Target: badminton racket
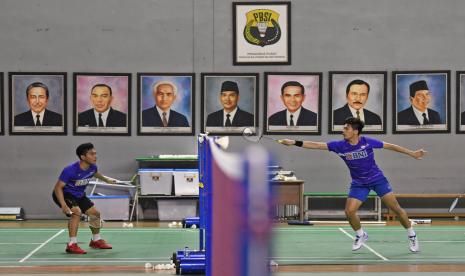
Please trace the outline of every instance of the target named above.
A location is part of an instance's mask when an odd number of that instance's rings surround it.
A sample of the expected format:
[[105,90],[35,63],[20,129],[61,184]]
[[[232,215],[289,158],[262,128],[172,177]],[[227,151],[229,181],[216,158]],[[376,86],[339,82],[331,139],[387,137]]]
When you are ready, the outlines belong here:
[[454,210],[458,203],[460,196],[461,198],[462,196],[461,194],[459,197],[455,198],[448,210],[450,214],[453,210]]
[[254,133],[250,128],[244,128],[243,132],[242,133],[242,137],[246,140],[250,142],[258,143],[263,138],[276,142],[277,142],[280,140],[272,138],[271,137],[263,136],[263,133],[261,134]]
[[[87,221],[90,227],[100,229],[98,228],[102,228],[104,222],[103,219],[90,215],[85,214],[81,214],[80,217],[83,220]],[[75,212],[70,211],[67,215],[69,217],[76,214],[73,213]]]
[[130,181],[128,181],[116,180],[115,184],[124,185],[131,186],[134,184]]

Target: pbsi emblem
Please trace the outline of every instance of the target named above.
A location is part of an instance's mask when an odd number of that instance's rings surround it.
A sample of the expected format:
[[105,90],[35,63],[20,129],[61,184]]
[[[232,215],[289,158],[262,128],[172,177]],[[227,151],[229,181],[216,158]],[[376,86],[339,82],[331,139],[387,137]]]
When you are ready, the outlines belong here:
[[263,47],[267,45],[271,45],[276,43],[280,40],[281,36],[281,29],[279,23],[278,24],[279,14],[273,10],[265,9],[256,9],[258,10],[253,10],[246,13],[246,25],[243,34],[246,41],[251,44],[256,45]]

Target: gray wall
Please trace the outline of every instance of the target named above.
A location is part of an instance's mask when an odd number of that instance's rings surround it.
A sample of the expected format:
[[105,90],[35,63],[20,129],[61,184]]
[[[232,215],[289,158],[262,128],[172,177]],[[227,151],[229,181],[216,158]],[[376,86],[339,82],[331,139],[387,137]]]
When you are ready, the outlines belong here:
[[[75,160],[74,150],[77,144],[90,141],[95,144],[99,153],[99,166],[102,173],[121,179],[128,179],[137,169],[136,156],[160,154],[196,154],[195,137],[141,137],[136,135],[136,72],[195,72],[199,76],[201,72],[323,71],[323,98],[322,135],[296,138],[323,141],[341,137],[327,134],[328,70],[395,70],[448,69],[453,71],[465,69],[465,27],[465,0],[436,0],[310,0],[292,1],[292,66],[232,66],[232,36],[231,1],[223,0],[150,0],[127,1],[121,0],[0,0],[0,72],[5,72],[5,103],[9,103],[6,71],[21,71],[68,72],[68,115],[72,108],[72,72],[133,72],[132,103],[132,137],[54,136],[11,136],[7,133],[0,138],[0,206],[23,206],[29,218],[49,218],[62,217],[51,201],[50,194],[62,167]],[[426,160],[418,161],[389,151],[377,151],[377,159],[397,192],[464,192],[463,143],[465,136],[453,134],[391,135],[391,82],[389,73],[388,84],[388,115],[387,134],[374,137],[411,148],[424,148],[430,152]],[[345,191],[350,180],[344,164],[336,155],[323,151],[307,151],[294,147],[288,148],[264,141],[264,145],[274,152],[283,166],[296,171],[298,177],[306,180],[306,191]],[[452,131],[455,132],[455,77],[452,73],[451,90]],[[197,133],[199,128],[200,81],[197,77],[196,109]],[[244,143],[240,137],[233,137],[231,150],[240,150]],[[68,119],[68,133],[72,133],[72,115]],[[8,114],[6,109],[1,119],[8,125]],[[263,95],[263,83],[261,79],[259,95]],[[264,101],[260,98],[260,109]]]

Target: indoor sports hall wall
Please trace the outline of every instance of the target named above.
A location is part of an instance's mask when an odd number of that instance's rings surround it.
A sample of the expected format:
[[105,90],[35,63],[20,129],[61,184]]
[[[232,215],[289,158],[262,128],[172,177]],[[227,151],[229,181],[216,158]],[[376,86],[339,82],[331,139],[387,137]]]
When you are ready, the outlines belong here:
[[[89,141],[95,144],[99,155],[99,168],[102,173],[125,181],[138,169],[134,157],[161,154],[195,154],[196,150],[195,136],[138,136],[136,129],[136,72],[196,72],[196,134],[200,127],[200,72],[260,73],[260,95],[263,95],[263,72],[323,72],[322,131],[321,136],[298,136],[293,138],[322,141],[340,139],[341,135],[328,135],[328,71],[388,71],[387,94],[387,134],[372,136],[411,148],[424,148],[430,152],[425,160],[419,161],[392,152],[377,151],[377,159],[397,192],[465,192],[465,174],[463,158],[465,154],[465,135],[455,134],[455,71],[465,70],[465,0],[309,0],[291,1],[292,25],[292,64],[288,66],[232,66],[232,0],[137,0],[34,0],[28,1],[0,0],[0,72],[4,72],[4,106],[1,118],[6,129],[5,135],[0,136],[0,206],[24,206],[28,218],[61,218],[60,212],[51,201],[51,192],[59,174],[64,166],[76,160],[74,150],[78,144]],[[72,131],[72,72],[111,72],[132,73],[132,93],[131,136],[73,136]],[[392,97],[391,70],[451,70],[451,134],[392,134]],[[8,131],[8,72],[68,72],[67,109],[68,134],[64,136],[10,135]],[[287,169],[294,170],[299,178],[306,180],[306,191],[344,192],[349,184],[348,171],[342,161],[334,154],[322,151],[307,151],[294,147],[285,147],[263,140],[264,145],[276,154],[280,164]],[[232,137],[231,150],[240,150],[246,142],[239,137]],[[260,127],[263,120],[263,96],[260,100]]]

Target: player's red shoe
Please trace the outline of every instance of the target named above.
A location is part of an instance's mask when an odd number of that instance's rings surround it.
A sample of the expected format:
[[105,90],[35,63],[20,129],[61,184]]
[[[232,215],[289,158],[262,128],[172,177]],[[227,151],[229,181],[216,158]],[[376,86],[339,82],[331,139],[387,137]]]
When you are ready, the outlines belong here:
[[66,252],[72,254],[86,254],[87,252],[79,247],[77,243],[73,243],[70,245],[69,243],[66,248]]
[[102,239],[95,241],[91,240],[89,246],[93,248],[100,249],[112,249],[112,248],[111,244],[106,243],[106,241]]

